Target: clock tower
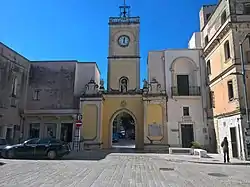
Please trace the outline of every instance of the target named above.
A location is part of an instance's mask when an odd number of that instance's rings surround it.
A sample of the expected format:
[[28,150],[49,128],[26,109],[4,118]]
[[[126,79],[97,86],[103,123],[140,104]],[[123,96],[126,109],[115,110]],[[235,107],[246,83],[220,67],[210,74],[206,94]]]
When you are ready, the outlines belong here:
[[116,90],[125,93],[131,90],[140,90],[140,54],[139,43],[140,21],[140,17],[130,17],[130,6],[127,6],[124,0],[124,5],[120,6],[120,15],[116,17],[109,17],[109,41],[108,64],[108,80],[107,87],[109,91]]

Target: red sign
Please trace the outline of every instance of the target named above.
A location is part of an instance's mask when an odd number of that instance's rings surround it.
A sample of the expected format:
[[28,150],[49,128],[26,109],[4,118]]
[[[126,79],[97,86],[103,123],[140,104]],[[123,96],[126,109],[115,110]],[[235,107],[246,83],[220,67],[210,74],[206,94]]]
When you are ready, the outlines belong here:
[[82,125],[82,121],[80,120],[76,120],[76,124],[75,122],[76,126],[77,127],[83,126]]

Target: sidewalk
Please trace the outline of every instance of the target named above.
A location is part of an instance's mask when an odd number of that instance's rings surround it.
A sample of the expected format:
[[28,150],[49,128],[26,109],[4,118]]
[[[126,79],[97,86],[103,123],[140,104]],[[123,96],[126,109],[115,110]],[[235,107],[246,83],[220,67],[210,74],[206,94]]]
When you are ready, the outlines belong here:
[[[219,154],[208,154],[209,158],[199,158],[198,156],[188,155],[170,154],[166,154],[164,155],[160,155],[158,156],[167,160],[169,159],[172,160],[195,163],[206,164],[225,164],[223,159],[223,155]],[[250,161],[245,161],[234,158],[231,158],[230,161],[230,163],[226,163],[226,164],[231,165],[249,165],[250,167]]]

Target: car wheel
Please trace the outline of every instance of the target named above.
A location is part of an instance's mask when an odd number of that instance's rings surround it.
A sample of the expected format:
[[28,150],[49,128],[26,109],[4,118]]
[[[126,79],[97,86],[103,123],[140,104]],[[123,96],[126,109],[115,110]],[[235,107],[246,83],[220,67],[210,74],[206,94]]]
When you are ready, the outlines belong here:
[[49,151],[48,151],[47,155],[49,159],[55,159],[56,157],[57,156],[55,151],[51,150]]
[[14,157],[14,153],[13,150],[9,150],[7,153],[7,158],[12,159]]

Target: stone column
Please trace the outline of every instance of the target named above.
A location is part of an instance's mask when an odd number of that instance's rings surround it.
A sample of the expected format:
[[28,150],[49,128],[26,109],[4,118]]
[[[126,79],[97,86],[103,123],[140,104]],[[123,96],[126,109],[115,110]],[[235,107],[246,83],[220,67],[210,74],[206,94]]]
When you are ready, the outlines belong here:
[[149,143],[148,138],[147,140],[148,131],[147,116],[147,102],[149,101],[144,101],[144,144],[147,143]]
[[39,138],[43,138],[44,136],[44,130],[45,126],[43,117],[40,117],[40,121],[39,119],[40,123],[40,127],[39,130],[40,128],[39,132],[40,130],[39,134]]
[[56,132],[56,138],[59,139],[60,139],[61,131],[61,120],[59,119],[57,123]]

